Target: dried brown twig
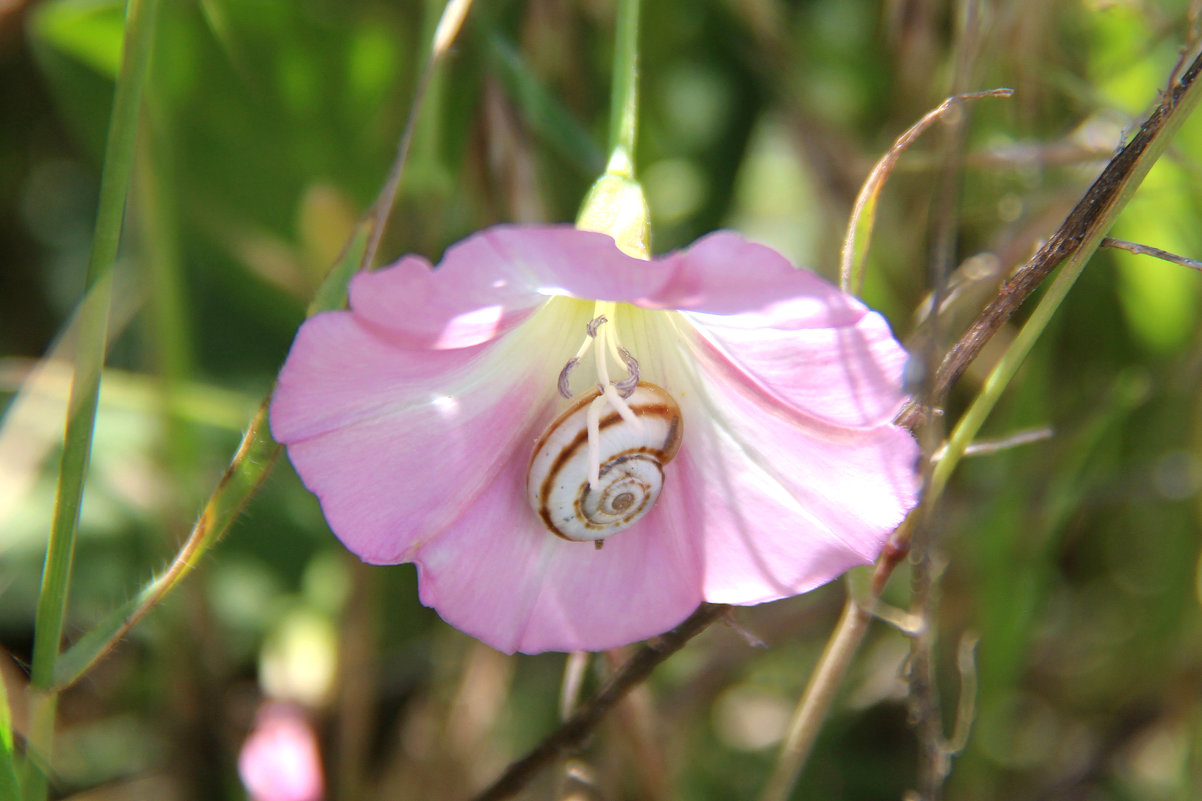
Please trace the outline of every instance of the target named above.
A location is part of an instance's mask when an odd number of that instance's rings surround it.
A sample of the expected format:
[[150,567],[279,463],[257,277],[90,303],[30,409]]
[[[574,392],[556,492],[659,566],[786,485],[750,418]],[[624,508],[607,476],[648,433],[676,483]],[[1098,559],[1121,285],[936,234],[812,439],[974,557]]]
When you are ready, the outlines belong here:
[[500,778],[476,797],[474,801],[496,801],[510,797],[522,789],[538,772],[558,758],[579,748],[610,709],[633,688],[646,679],[655,668],[727,612],[730,607],[725,605],[703,604],[688,618],[674,629],[645,643],[589,701],[582,705],[559,727],[524,757],[510,765]]
[[1159,248],[1110,237],[1106,237],[1102,240],[1101,247],[1124,250],[1136,255],[1146,255],[1195,270],[1202,271],[1202,261],[1181,256]]
[[[1165,94],[1163,101],[1155,108],[1132,139],[1113,157],[1059,227],[1030,260],[1014,272],[968,330],[950,350],[938,368],[931,397],[937,405],[986,344],[1051,272],[1110,221],[1110,211],[1135,188],[1134,176],[1149,166],[1143,163],[1144,154],[1172,120],[1179,122],[1178,105],[1202,73],[1202,55],[1198,55]],[[896,418],[897,424],[912,428],[919,426],[925,416],[921,404],[912,401]]]

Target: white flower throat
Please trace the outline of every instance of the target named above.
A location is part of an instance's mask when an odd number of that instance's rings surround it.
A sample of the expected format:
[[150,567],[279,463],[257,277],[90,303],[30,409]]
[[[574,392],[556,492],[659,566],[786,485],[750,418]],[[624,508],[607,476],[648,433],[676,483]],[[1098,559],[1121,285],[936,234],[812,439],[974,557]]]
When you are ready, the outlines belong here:
[[[592,352],[597,385],[552,421],[535,446],[527,476],[527,489],[531,506],[551,533],[572,541],[594,541],[599,549],[604,539],[634,524],[653,507],[663,486],[663,467],[677,454],[683,432],[679,407],[665,389],[641,380],[639,361],[619,342],[615,324],[616,304],[598,302],[594,318],[586,325],[586,336],[576,355],[567,362],[558,376],[558,389],[565,399],[572,399],[570,385],[573,372]],[[623,366],[625,375],[615,381],[611,376],[610,361]]]

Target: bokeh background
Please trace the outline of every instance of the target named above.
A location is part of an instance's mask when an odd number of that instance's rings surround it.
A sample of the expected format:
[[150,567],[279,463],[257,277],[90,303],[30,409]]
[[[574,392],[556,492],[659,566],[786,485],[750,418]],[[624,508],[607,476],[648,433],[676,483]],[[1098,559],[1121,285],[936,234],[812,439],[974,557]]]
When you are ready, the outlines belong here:
[[[909,340],[928,322],[929,274],[946,251],[957,291],[937,316],[943,340],[950,343],[1006,274],[1034,251],[1154,102],[1196,27],[1198,4],[1180,0],[805,0],[655,0],[644,8],[639,170],[651,202],[656,252],[671,250],[714,228],[733,227],[831,278],[857,186],[895,137],[951,92],[1009,86],[1016,95],[967,105],[962,169],[947,179],[949,139],[937,129],[905,156],[881,198],[863,295]],[[962,685],[975,686],[972,732],[945,785],[948,799],[1182,799],[1202,797],[1202,644],[1199,534],[1202,515],[1202,273],[1109,249],[1096,255],[985,428],[992,439],[1036,429],[1046,438],[964,462],[933,520],[939,689],[950,736]],[[67,637],[76,638],[171,559],[272,382],[313,291],[385,179],[441,3],[406,0],[172,0],[161,4],[115,296],[111,342],[70,597]],[[480,788],[555,725],[564,656],[504,657],[452,629],[419,604],[412,567],[366,568],[342,550],[283,458],[262,491],[196,573],[62,700],[54,794],[77,799],[243,799],[236,758],[265,701],[287,702],[317,737],[329,799],[459,799]],[[17,717],[51,512],[69,376],[72,316],[81,295],[124,12],[114,0],[0,1],[0,501],[0,659]],[[419,252],[433,259],[466,233],[499,221],[568,221],[603,162],[615,11],[608,0],[479,1],[425,103],[383,255]],[[803,597],[738,612],[739,624],[767,645],[754,648],[736,628],[716,626],[675,656],[598,732],[583,755],[603,799],[752,798],[769,773],[785,723],[836,617],[846,590],[838,583]],[[908,723],[905,634],[878,622],[850,672],[794,799],[898,799],[916,783],[917,738]],[[1202,119],[1190,120],[1120,218],[1112,235],[1202,259]],[[946,419],[954,420],[1014,331],[1005,329],[951,396]],[[586,673],[586,692],[618,664],[617,653],[596,658]],[[978,638],[976,669],[964,676],[955,657],[964,638]],[[557,798],[554,770],[530,786],[525,798]],[[908,605],[908,571],[899,570],[886,597]]]

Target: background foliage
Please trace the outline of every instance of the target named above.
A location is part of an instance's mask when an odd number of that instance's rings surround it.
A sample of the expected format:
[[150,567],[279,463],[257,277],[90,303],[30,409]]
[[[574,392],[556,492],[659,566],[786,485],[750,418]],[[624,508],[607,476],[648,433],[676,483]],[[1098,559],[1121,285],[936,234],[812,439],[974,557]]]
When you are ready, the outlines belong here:
[[[948,146],[937,130],[907,155],[882,196],[864,294],[905,340],[921,328],[940,224],[951,220],[953,292],[937,317],[950,343],[1009,272],[1052,230],[1164,87],[1192,28],[1187,0],[694,2],[659,0],[644,8],[639,168],[652,205],[655,251],[671,250],[716,227],[731,226],[833,279],[845,221],[860,181],[897,135],[951,92],[1011,85],[1014,98],[973,103],[953,214],[937,211]],[[1109,250],[1098,253],[986,427],[990,437],[1047,428],[1050,438],[965,462],[937,515],[939,677],[950,732],[962,678],[954,657],[963,636],[979,637],[974,729],[945,789],[950,799],[1180,799],[1202,795],[1202,584],[1198,537],[1202,515],[1202,275],[1183,267]],[[70,597],[68,637],[78,636],[171,558],[271,383],[316,286],[383,182],[441,3],[373,0],[201,0],[162,3],[146,94],[95,444]],[[198,572],[62,701],[54,791],[65,798],[99,787],[97,798],[241,799],[235,759],[263,697],[298,702],[320,732],[330,798],[459,798],[482,786],[555,725],[563,656],[503,657],[450,628],[418,603],[412,567],[366,568],[343,551],[283,459],[265,488]],[[124,6],[111,0],[0,4],[0,389],[6,397],[0,445],[0,664],[20,732],[22,664],[28,661],[69,378],[70,322],[82,289]],[[383,253],[438,256],[450,242],[496,221],[567,221],[603,164],[614,10],[601,0],[478,3],[427,100]],[[838,586],[740,613],[737,621],[769,647],[751,647],[735,629],[716,626],[676,656],[603,728],[586,754],[603,798],[750,798],[769,772],[784,724],[838,611],[844,589]],[[904,634],[878,623],[860,654],[794,799],[897,799],[915,783],[916,737],[907,725]],[[1202,120],[1189,121],[1120,219],[1111,235],[1202,258]],[[953,420],[1005,343],[1005,332],[954,392],[946,416]],[[906,606],[908,577],[900,571],[887,595]],[[612,667],[614,656],[595,660],[586,687]],[[551,797],[550,775],[527,796]]]

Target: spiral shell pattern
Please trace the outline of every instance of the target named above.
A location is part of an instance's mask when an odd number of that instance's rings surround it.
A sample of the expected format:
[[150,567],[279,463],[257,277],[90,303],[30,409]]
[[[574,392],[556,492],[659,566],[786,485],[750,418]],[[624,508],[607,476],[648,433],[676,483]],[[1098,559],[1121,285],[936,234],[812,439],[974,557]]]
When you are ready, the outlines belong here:
[[589,486],[588,407],[599,394],[596,390],[578,400],[550,424],[535,446],[527,476],[527,488],[530,504],[549,531],[570,541],[600,541],[631,526],[652,508],[664,484],[663,466],[673,459],[680,445],[683,430],[680,409],[666,389],[641,381],[625,401],[642,425],[634,426],[611,407],[603,410],[599,425],[600,451],[599,485],[595,490]]

